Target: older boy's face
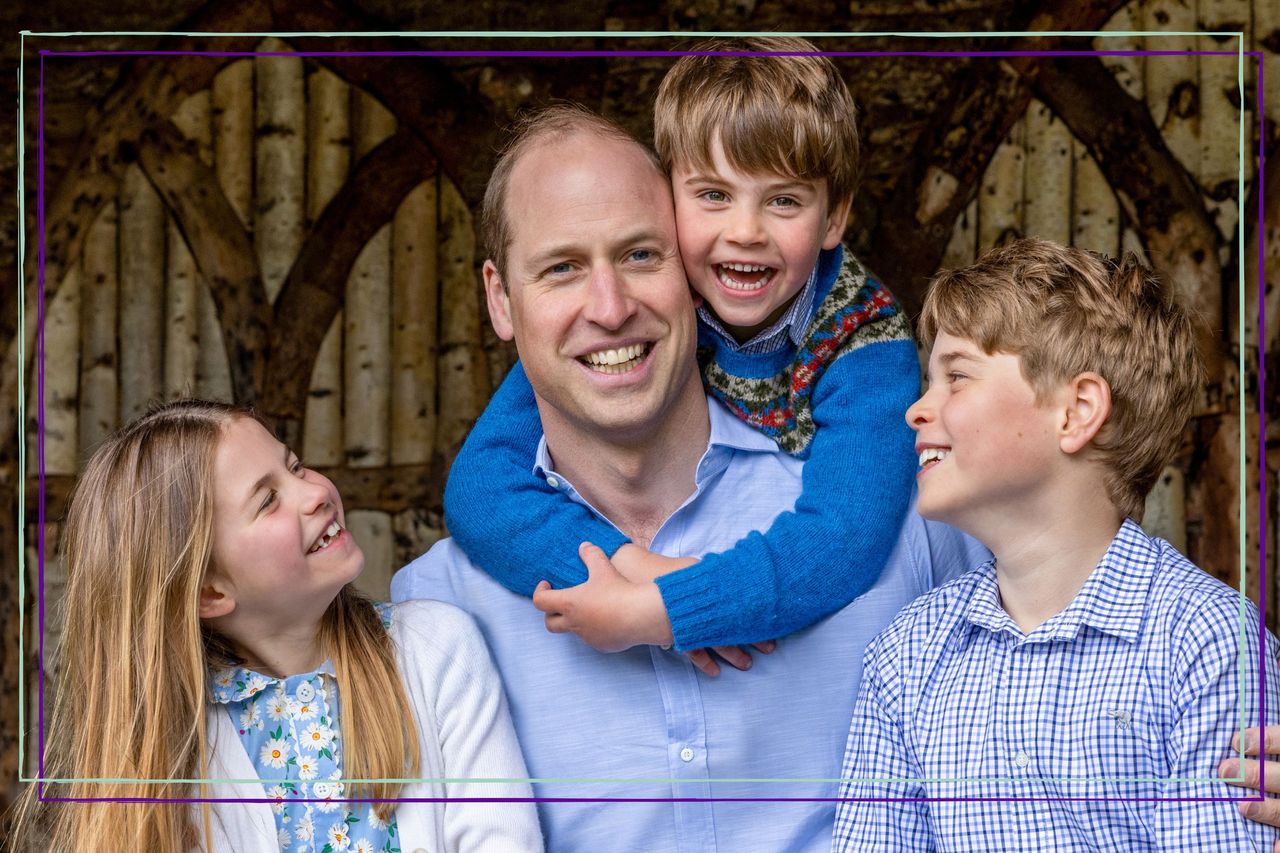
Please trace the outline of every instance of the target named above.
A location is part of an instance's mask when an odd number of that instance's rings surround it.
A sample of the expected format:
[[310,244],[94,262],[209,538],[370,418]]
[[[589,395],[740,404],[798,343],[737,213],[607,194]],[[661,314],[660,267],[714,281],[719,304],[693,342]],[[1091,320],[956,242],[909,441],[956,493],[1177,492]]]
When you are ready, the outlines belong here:
[[514,338],[524,369],[541,402],[542,418],[558,418],[578,429],[607,434],[611,440],[646,434],[698,377],[695,358],[696,328],[691,295],[679,261],[668,181],[636,144],[581,132],[540,144],[522,155],[512,173],[506,201],[512,236],[503,271],[486,261],[484,272],[491,316],[499,337]]
[[733,168],[727,161],[718,138],[713,142],[711,169],[696,169],[687,164],[674,164],[672,178],[681,255],[690,282],[724,324],[742,341],[776,321],[803,287],[815,265],[820,250],[834,248],[841,239],[849,211],[847,202],[830,211],[825,182],[798,180],[774,173],[748,174]]
[[1025,522],[1026,513],[1051,486],[1050,474],[1062,456],[1057,435],[1056,410],[1050,402],[1038,405],[1034,390],[1022,375],[1019,356],[1006,353],[986,354],[973,342],[941,331],[934,343],[928,366],[928,390],[906,411],[907,422],[915,432],[920,468],[918,475],[918,511],[927,518],[944,521],[981,538],[984,531]]

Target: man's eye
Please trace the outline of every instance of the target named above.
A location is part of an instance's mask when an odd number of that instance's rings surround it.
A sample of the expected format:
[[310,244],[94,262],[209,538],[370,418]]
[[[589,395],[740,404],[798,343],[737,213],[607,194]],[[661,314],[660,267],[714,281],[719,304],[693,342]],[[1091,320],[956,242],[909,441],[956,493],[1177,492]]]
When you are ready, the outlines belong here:
[[646,262],[654,259],[658,254],[651,249],[638,249],[632,251],[629,256],[629,259],[635,262]]
[[553,265],[547,269],[548,274],[557,275],[561,275],[569,273],[572,269],[572,265],[567,262],[562,262]]

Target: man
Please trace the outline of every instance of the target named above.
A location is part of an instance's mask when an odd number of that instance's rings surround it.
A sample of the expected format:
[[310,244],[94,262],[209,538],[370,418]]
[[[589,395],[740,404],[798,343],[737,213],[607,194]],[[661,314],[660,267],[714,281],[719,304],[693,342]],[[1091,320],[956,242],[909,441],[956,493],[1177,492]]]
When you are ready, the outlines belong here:
[[[751,530],[764,530],[800,493],[802,464],[706,397],[695,365],[695,315],[678,254],[669,184],[646,151],[620,129],[591,115],[558,109],[530,122],[499,163],[486,197],[506,239],[490,248],[484,271],[491,317],[498,336],[514,340],[536,398],[545,438],[530,465],[535,473],[655,552],[688,555],[723,550]],[[764,807],[752,802],[705,802],[709,798],[834,798],[864,647],[902,606],[943,578],[980,563],[986,554],[950,528],[925,523],[911,512],[881,578],[869,592],[825,621],[785,639],[772,655],[758,657],[748,673],[728,669],[715,680],[700,675],[683,655],[651,645],[603,655],[571,635],[547,633],[541,612],[473,566],[450,539],[396,574],[392,598],[442,597],[471,612],[482,628],[503,677],[537,796],[545,798],[668,800],[602,806],[598,803],[543,803],[540,813],[549,849],[644,851],[828,850],[835,804],[805,801]],[[593,370],[591,354],[638,345],[645,354],[638,365],[622,372]]]

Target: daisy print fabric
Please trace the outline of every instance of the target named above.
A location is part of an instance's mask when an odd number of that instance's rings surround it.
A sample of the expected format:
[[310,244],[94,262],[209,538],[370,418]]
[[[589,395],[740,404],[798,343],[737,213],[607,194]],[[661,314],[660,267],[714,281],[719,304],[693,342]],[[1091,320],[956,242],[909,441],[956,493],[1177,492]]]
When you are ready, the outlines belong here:
[[[340,706],[333,664],[326,660],[317,670],[280,679],[257,673],[244,667],[220,669],[210,674],[211,701],[224,707],[235,727],[271,803],[281,853],[400,853],[394,815],[385,823],[373,812],[373,804],[336,802],[344,797],[346,786],[333,780],[342,778],[342,748],[339,722]],[[390,607],[378,605],[385,625],[390,628]]]

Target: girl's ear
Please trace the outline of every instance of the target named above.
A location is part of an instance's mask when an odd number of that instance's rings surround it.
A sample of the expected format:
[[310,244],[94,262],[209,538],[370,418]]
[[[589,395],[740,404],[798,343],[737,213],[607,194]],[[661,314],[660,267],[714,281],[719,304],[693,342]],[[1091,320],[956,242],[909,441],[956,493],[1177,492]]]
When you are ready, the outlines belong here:
[[228,615],[235,610],[236,603],[229,586],[211,570],[207,575],[201,587],[200,592],[198,615],[200,619],[214,619]]

